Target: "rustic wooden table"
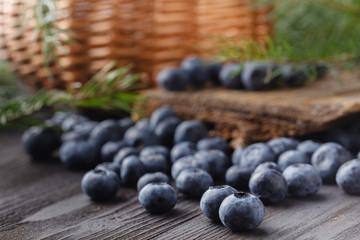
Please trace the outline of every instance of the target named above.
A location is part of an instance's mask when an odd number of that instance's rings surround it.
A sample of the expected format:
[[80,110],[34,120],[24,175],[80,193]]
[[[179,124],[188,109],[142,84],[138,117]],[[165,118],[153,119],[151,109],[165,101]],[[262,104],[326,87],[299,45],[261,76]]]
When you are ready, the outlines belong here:
[[81,192],[80,183],[83,173],[68,171],[57,161],[46,163],[36,163],[29,161],[28,157],[22,151],[20,142],[21,132],[1,132],[0,134],[0,239],[140,239],[290,239],[360,239],[360,197],[346,195],[335,186],[324,186],[316,196],[302,199],[287,198],[280,205],[266,206],[266,218],[256,231],[235,234],[219,224],[214,223],[203,216],[199,208],[199,202],[195,200],[190,200],[180,194],[178,202],[173,211],[164,215],[153,216],[144,211],[138,202],[136,189],[121,188],[116,199],[108,203],[93,203]]

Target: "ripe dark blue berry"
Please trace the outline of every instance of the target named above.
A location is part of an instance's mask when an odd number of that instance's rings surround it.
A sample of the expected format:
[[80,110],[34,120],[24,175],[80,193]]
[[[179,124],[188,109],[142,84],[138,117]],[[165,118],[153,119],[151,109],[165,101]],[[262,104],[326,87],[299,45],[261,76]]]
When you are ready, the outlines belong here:
[[162,87],[164,89],[170,91],[181,91],[186,90],[189,86],[190,82],[190,78],[188,73],[185,70],[181,69],[169,68],[165,68],[159,73],[157,77],[157,81],[158,85]]
[[134,147],[144,147],[158,144],[158,140],[156,136],[152,130],[150,129],[145,128],[141,129],[136,127],[136,124],[135,126],[130,128],[125,132],[124,137],[124,141],[128,143],[130,145]]
[[163,121],[170,117],[177,117],[175,112],[172,108],[164,106],[155,110],[152,114],[150,120],[150,126],[153,130],[154,129]]
[[237,232],[249,230],[253,230],[259,226],[263,220],[265,215],[265,209],[263,204],[259,198],[253,195],[247,193],[241,192],[237,192],[225,198],[221,204],[219,209],[219,213],[220,219],[224,226],[230,229],[234,232]]
[[214,179],[218,180],[222,180],[225,178],[225,174],[227,170],[230,166],[230,161],[226,155],[225,154],[225,153],[219,150],[200,150],[202,151],[198,151],[195,155],[195,159],[196,158],[200,159],[208,163],[209,168],[209,172],[213,178]]
[[176,178],[181,171],[188,168],[200,168],[206,171],[207,173],[210,170],[208,162],[203,159],[196,158],[195,156],[185,156],[181,158],[172,165],[171,171],[171,175],[173,179],[177,179]]
[[110,141],[119,141],[122,139],[123,133],[122,129],[118,126],[117,121],[113,120],[105,120],[96,125],[92,131],[91,130],[90,139],[91,139],[96,142],[99,146],[101,146],[107,142]]
[[113,162],[103,162],[99,164],[94,168],[97,169],[104,169],[106,170],[115,172],[118,176],[120,180],[120,165],[117,164]]
[[244,86],[247,90],[257,91],[266,89],[267,88],[276,81],[277,76],[275,74],[275,68],[271,64],[265,63],[249,62],[244,64],[244,68],[241,76],[242,82]]
[[321,145],[320,143],[315,142],[311,140],[307,140],[302,142],[297,146],[297,150],[304,152],[307,156],[309,160],[310,163],[311,159],[311,158],[313,154]]
[[237,189],[247,189],[249,180],[253,171],[253,169],[249,168],[245,168],[238,165],[233,165],[227,170],[225,176],[226,184],[227,184]]
[[143,187],[139,193],[139,197],[138,198],[141,205],[148,211],[153,214],[161,214],[169,211],[173,209],[176,204],[177,200],[177,194],[175,190],[172,186],[167,183],[150,183]]
[[54,151],[59,147],[60,143],[60,135],[52,129],[48,128],[36,127],[37,126],[29,128],[22,136],[22,141],[23,147],[26,153],[30,155],[33,160],[41,160],[49,158],[53,155]]
[[312,156],[311,163],[319,173],[324,183],[335,183],[335,179],[336,173],[340,166],[347,161],[352,159],[351,153],[349,152],[343,147],[339,144],[330,142],[322,145],[318,148]]
[[116,163],[121,166],[122,162],[126,157],[134,155],[135,156],[139,156],[139,150],[133,147],[125,147],[121,149],[120,149],[118,153],[114,156],[113,161],[115,163]]
[[170,157],[169,149],[167,147],[159,145],[154,145],[156,146],[149,146],[142,149],[140,153],[140,157],[145,157],[149,155],[160,154],[164,156],[168,161]]
[[171,150],[170,155],[172,164],[173,163],[174,163],[179,159],[185,156],[194,155],[196,152],[196,146],[194,143],[190,142],[183,142],[176,144]]
[[271,148],[275,154],[277,159],[280,155],[280,154],[286,151],[296,149],[296,148],[299,143],[297,140],[291,138],[279,137],[280,138],[275,138],[268,141],[267,143]]
[[200,202],[200,207],[204,215],[209,218],[215,221],[219,221],[220,220],[219,215],[219,208],[223,200],[228,196],[238,191],[232,187],[227,185],[223,185],[221,186],[210,186],[208,190],[202,195]]
[[293,164],[302,163],[310,163],[310,162],[307,156],[304,152],[297,150],[288,150],[281,154],[278,159],[278,165],[282,172],[284,169]]
[[169,167],[168,164],[168,162],[165,156],[161,154],[154,154],[152,155],[148,155],[140,157],[140,159],[143,164],[145,168],[146,172],[167,172]]
[[256,167],[262,163],[267,162],[273,162],[276,160],[276,156],[272,150],[267,144],[263,143],[257,143],[250,145],[243,151],[239,165],[245,168],[249,168],[254,170]]
[[164,182],[170,184],[170,180],[168,176],[165,173],[161,172],[157,172],[153,173],[147,173],[141,177],[139,179],[137,183],[137,190],[139,191],[146,185],[150,183],[156,183]]
[[304,197],[315,194],[320,188],[322,184],[322,180],[319,174],[313,166],[309,164],[295,164],[288,167],[284,170],[283,175],[286,180],[288,184],[288,193],[293,196],[298,197]]
[[254,173],[259,171],[268,170],[273,170],[277,171],[281,173],[282,171],[279,167],[275,162],[266,162],[264,163],[263,163],[259,165],[255,168]]
[[241,74],[243,66],[242,64],[238,63],[230,63],[225,65],[224,65],[220,71],[219,76],[221,82],[223,86],[227,87],[225,88],[235,89],[239,89],[243,87],[243,85],[241,79]]
[[231,158],[232,164],[233,165],[238,165],[240,163],[242,152],[244,151],[245,147],[239,147],[237,148],[236,148],[232,154]]
[[279,171],[268,169],[270,170],[265,170],[254,172],[251,176],[249,183],[249,188],[251,193],[260,198],[263,202],[277,203],[281,202],[286,196],[288,188],[287,183],[285,179]]
[[170,117],[159,123],[155,129],[154,132],[159,141],[159,143],[163,145],[168,147],[172,147],[174,142],[174,137],[175,131],[177,127],[180,123],[182,121],[176,117]]
[[195,143],[200,140],[200,139],[205,138],[208,136],[208,131],[206,127],[200,122],[196,120],[191,120],[189,121],[185,121],[179,124],[175,131],[174,140],[175,143],[181,143],[179,142],[189,141]]
[[213,180],[210,174],[203,170],[204,169],[196,168],[188,168],[183,170],[178,174],[178,175],[175,182],[177,189],[181,192],[190,197],[195,198],[200,198],[207,189],[212,185],[213,185]]
[[111,199],[115,196],[119,188],[120,183],[117,175],[112,171],[108,171],[104,169],[96,169],[90,171],[86,173],[82,179],[81,184],[82,189],[84,193],[88,195],[92,200],[97,201],[102,201]]
[[127,186],[133,186],[137,184],[138,179],[146,173],[146,170],[144,165],[137,156],[127,156],[122,162],[120,170],[120,178],[123,184]]
[[360,194],[360,160],[358,159],[354,159],[343,164],[338,170],[336,176],[336,181],[337,185],[347,193],[350,194],[356,195]]
[[111,141],[104,144],[101,149],[100,156],[102,162],[112,162],[114,158],[114,157],[119,151],[121,149],[125,147],[129,147],[129,145],[123,141],[121,141],[115,142]]
[[212,137],[210,138],[204,138],[198,141],[197,144],[197,149],[200,150],[219,150],[227,154],[229,149],[228,150],[228,145],[226,141],[220,137]]

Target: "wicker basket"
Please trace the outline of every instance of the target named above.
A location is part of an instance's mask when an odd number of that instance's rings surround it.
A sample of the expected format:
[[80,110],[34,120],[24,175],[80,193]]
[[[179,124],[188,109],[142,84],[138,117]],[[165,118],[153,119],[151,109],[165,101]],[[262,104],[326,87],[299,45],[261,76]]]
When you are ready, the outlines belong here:
[[[253,12],[244,0],[101,0],[58,0],[58,7],[63,10],[64,18],[56,23],[59,27],[69,29],[75,33],[74,39],[78,44],[67,46],[70,54],[64,55],[59,54],[59,63],[51,67],[55,80],[50,81],[42,64],[43,60],[40,52],[41,44],[32,40],[32,33],[35,23],[31,21],[27,22],[27,28],[23,31],[22,16],[25,8],[23,2],[26,2],[26,11],[29,13],[37,0],[0,0],[0,57],[10,61],[13,68],[27,80],[28,84],[37,87],[48,87],[67,88],[72,82],[85,81],[93,74],[111,60],[115,60],[120,65],[134,64],[134,70],[148,73],[149,77],[153,79],[156,73],[165,66],[177,65],[186,55],[194,53],[200,54],[212,47],[207,35],[236,36],[244,36],[256,39],[271,31],[270,27],[265,21],[266,11]],[[200,51],[195,46],[202,46]]]

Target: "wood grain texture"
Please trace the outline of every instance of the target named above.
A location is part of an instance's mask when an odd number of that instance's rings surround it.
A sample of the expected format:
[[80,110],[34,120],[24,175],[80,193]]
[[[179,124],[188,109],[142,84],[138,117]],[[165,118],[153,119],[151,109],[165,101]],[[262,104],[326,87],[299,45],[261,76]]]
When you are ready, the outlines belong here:
[[72,172],[65,169],[59,162],[41,163],[30,162],[27,156],[22,152],[20,144],[20,133],[0,132],[0,239],[87,239],[230,239],[357,239],[360,235],[360,222],[359,218],[360,210],[359,197],[346,195],[335,186],[323,186],[319,193],[312,197],[301,199],[286,198],[280,205],[266,206],[266,216],[264,221],[255,232],[233,233],[221,225],[212,222],[202,215],[198,201],[188,199],[181,194],[174,210],[164,215],[150,215],[138,203],[136,190],[122,187],[117,196],[113,201],[106,203],[93,203],[81,192],[80,183],[83,172]]
[[214,133],[228,139],[241,139],[245,143],[260,141],[264,141],[277,136],[296,136],[323,130],[333,127],[340,122],[344,122],[360,114],[360,68],[352,72],[339,72],[341,81],[328,75],[318,81],[310,82],[305,86],[300,88],[288,88],[258,92],[252,92],[240,90],[232,90],[220,88],[211,88],[182,92],[167,92],[161,89],[148,90],[144,94],[150,99],[145,103],[146,115],[150,115],[153,110],[162,105],[171,105],[184,119],[198,119],[212,126]]

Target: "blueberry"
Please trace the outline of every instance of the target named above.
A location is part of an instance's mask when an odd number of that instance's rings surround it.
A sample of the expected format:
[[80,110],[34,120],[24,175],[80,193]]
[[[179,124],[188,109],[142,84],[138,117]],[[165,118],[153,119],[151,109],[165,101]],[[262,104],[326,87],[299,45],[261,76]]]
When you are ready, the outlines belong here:
[[210,63],[203,66],[207,79],[211,81],[214,85],[220,85],[220,77],[219,79],[220,72],[222,68],[222,64],[218,63]]
[[310,163],[310,162],[307,156],[304,152],[297,150],[288,150],[280,155],[278,159],[278,165],[282,172],[284,169],[293,164],[302,163]]
[[100,150],[95,142],[91,141],[79,141],[81,142],[68,141],[63,144],[60,148],[59,155],[61,161],[67,168],[72,169],[89,169],[95,167],[99,160],[99,152]]
[[113,162],[104,162],[99,164],[94,168],[97,169],[101,169],[105,170],[112,171],[118,175],[118,176],[120,180],[120,165],[117,164]]
[[121,141],[115,142],[111,141],[106,143],[102,146],[100,153],[100,157],[102,162],[112,162],[115,156],[120,150],[121,149],[125,147],[129,147],[129,145],[123,141]]
[[279,157],[281,153],[286,152],[284,151],[292,150],[296,149],[296,148],[299,143],[297,140],[291,138],[279,137],[280,138],[275,138],[268,141],[267,143],[271,148],[275,154],[277,159]]
[[338,186],[346,192],[346,193],[355,195],[360,194],[360,161],[359,159],[355,159],[345,163],[341,166],[337,172],[336,177],[336,182]]
[[125,147],[121,149],[120,149],[118,153],[114,156],[113,161],[115,163],[121,166],[122,162],[126,157],[134,155],[137,156],[139,156],[139,150],[135,148],[131,147]]
[[165,106],[164,106],[155,110],[152,114],[150,120],[150,127],[153,129],[155,129],[161,122],[170,117],[177,117],[175,112],[172,108]]
[[134,122],[129,118],[125,118],[121,119],[117,122],[119,127],[120,127],[121,131],[124,132],[129,128],[133,126],[134,126]]
[[239,165],[243,167],[253,169],[253,170],[259,165],[262,163],[267,162],[273,162],[276,160],[276,156],[272,150],[267,144],[263,143],[257,143],[250,145],[243,151]]
[[169,68],[165,68],[158,74],[157,78],[157,82],[159,86],[168,91],[183,91],[187,89],[190,83],[190,78],[188,74],[185,70],[181,69]]
[[253,169],[247,168],[242,167],[238,165],[233,165],[227,170],[225,176],[226,184],[227,184],[237,189],[247,189],[249,180],[253,171]]
[[62,121],[61,126],[62,131],[67,132],[73,130],[73,129],[76,125],[81,124],[89,120],[85,117],[79,115],[73,114],[72,114],[67,117],[67,118]]
[[78,132],[87,132],[90,136],[91,131],[100,123],[93,121],[85,121],[78,124],[73,127],[73,131]]
[[50,124],[50,125],[54,126],[61,127],[63,121],[69,117],[70,117],[72,113],[70,112],[64,112],[59,111],[55,112],[53,116],[44,123],[49,122]]
[[284,170],[283,175],[286,180],[288,184],[288,193],[296,197],[303,197],[314,194],[319,190],[322,184],[322,180],[319,174],[313,166],[309,164],[305,164],[299,163],[301,164],[295,164],[288,167]]
[[125,132],[124,137],[124,141],[126,142],[130,145],[134,147],[144,147],[158,144],[158,140],[156,136],[152,130],[148,129],[139,129],[135,126],[130,128]]
[[209,172],[209,163],[203,159],[194,157],[195,156],[184,156],[176,161],[172,166],[171,170],[171,174],[174,180],[176,178],[182,170],[189,168],[200,168],[207,172]]
[[90,138],[91,139],[101,146],[107,142],[110,141],[119,141],[122,139],[123,133],[121,129],[115,120],[106,120],[101,122],[91,131]]
[[146,172],[167,172],[168,170],[168,164],[167,160],[165,156],[161,154],[155,154],[151,155],[147,155],[142,157],[140,157],[140,159],[143,164],[145,168]]
[[61,135],[61,142],[63,143],[69,141],[85,141],[89,139],[90,133],[81,131],[69,131],[71,132],[66,132]]
[[175,183],[178,190],[188,196],[194,198],[200,198],[207,189],[212,185],[213,185],[213,180],[210,174],[203,170],[204,169],[196,168],[188,168],[181,171],[176,178],[176,179]]
[[309,74],[302,70],[299,70],[284,78],[284,83],[288,86],[293,87],[297,87],[305,85],[308,80],[309,80]]
[[143,118],[141,119],[137,122],[136,123],[133,127],[137,129],[142,129],[151,130],[150,121],[148,118]]
[[196,153],[196,146],[194,143],[190,142],[182,142],[177,144],[171,149],[170,154],[172,164],[173,163],[174,163],[179,159],[186,156],[193,155]]
[[23,147],[26,153],[30,155],[33,160],[43,160],[51,157],[60,144],[60,135],[55,131],[49,128],[45,128],[34,126],[25,131],[22,137],[22,141]]
[[258,197],[262,200],[266,202],[274,203],[278,203],[282,201],[286,196],[288,188],[287,183],[285,179],[279,171],[269,169],[267,170],[259,170],[251,175],[249,182],[249,188],[251,193]]
[[228,145],[226,141],[220,137],[212,137],[210,138],[204,138],[198,141],[197,144],[197,149],[200,150],[219,150],[225,153],[225,155],[228,151]]
[[142,149],[140,153],[140,158],[143,157],[145,157],[149,155],[159,154],[163,155],[166,159],[167,160],[169,160],[170,156],[170,153],[168,148],[164,146],[159,145],[155,145],[153,146],[149,146]]
[[92,200],[97,201],[101,201],[108,200],[114,197],[118,191],[120,182],[118,176],[114,172],[103,169],[96,169],[90,171],[86,173],[82,179],[81,183],[82,191],[89,196]]
[[310,162],[313,154],[321,145],[320,143],[315,142],[311,140],[307,140],[302,142],[297,146],[297,150],[304,152],[307,156]]
[[234,89],[241,89],[243,86],[241,78],[241,73],[243,69],[243,65],[239,63],[230,63],[223,66],[219,74],[219,77],[222,84],[224,86],[227,88]]
[[185,70],[188,74],[190,79],[190,85],[194,87],[202,87],[206,82],[210,80],[209,77],[210,77],[207,71],[206,65],[203,63],[201,59],[196,56],[190,56],[186,58],[185,58],[181,64],[181,68]]
[[266,162],[261,164],[256,167],[253,173],[255,173],[259,171],[268,170],[273,170],[277,171],[281,173],[282,171],[279,167],[275,162]]
[[203,61],[198,57],[194,55],[190,55],[192,56],[189,56],[184,59],[183,60],[181,64],[181,68],[188,71],[192,71],[196,69],[196,67],[197,67],[203,64]]
[[227,185],[223,185],[221,186],[210,186],[208,190],[202,195],[200,202],[200,207],[204,215],[209,218],[215,221],[219,221],[220,220],[219,215],[219,208],[223,200],[227,197],[235,192],[238,192],[232,187]]
[[165,120],[158,124],[154,131],[155,134],[158,139],[159,143],[163,145],[168,147],[172,147],[174,142],[174,137],[175,131],[177,127],[180,123],[182,121],[176,117],[172,117],[165,119]]
[[161,214],[172,210],[176,204],[177,200],[177,194],[174,188],[167,183],[149,183],[139,192],[139,196],[138,198],[141,205],[148,211],[153,214]]
[[137,188],[139,192],[144,186],[145,186],[150,183],[153,183],[158,182],[156,183],[164,182],[170,184],[170,180],[168,176],[164,173],[162,172],[155,172],[153,173],[148,173],[139,178],[138,182],[137,183]]
[[263,204],[259,198],[253,195],[247,193],[241,192],[237,192],[225,198],[221,204],[219,210],[219,216],[221,221],[223,225],[235,232],[250,230],[257,228],[263,220],[265,215],[265,209]]
[[200,150],[202,151],[198,151],[195,155],[195,158],[201,159],[206,162],[208,163],[209,168],[209,172],[213,178],[213,179],[220,180],[225,178],[225,174],[227,170],[230,166],[230,162],[228,158],[222,151],[218,150]]
[[247,90],[257,91],[266,89],[267,88],[276,83],[273,82],[277,81],[278,75],[276,72],[275,66],[271,64],[267,63],[249,62],[244,64],[244,68],[241,75],[242,82],[244,86]]
[[338,144],[329,142],[321,145],[315,152],[312,156],[311,163],[319,173],[324,183],[334,183],[335,179],[336,173],[340,166],[347,161],[352,159],[351,155],[345,148]]
[[208,136],[208,131],[206,127],[200,122],[196,120],[191,120],[189,121],[185,121],[179,124],[175,131],[174,138],[174,142],[177,143],[188,141],[195,143],[200,140],[200,139],[205,138]]
[[245,147],[240,147],[236,148],[234,152],[233,152],[231,157],[232,165],[238,165],[240,163],[241,157],[242,154],[245,149]]
[[122,162],[120,169],[120,178],[123,184],[127,186],[133,186],[137,184],[138,179],[146,173],[146,170],[144,165],[137,156],[127,156]]

